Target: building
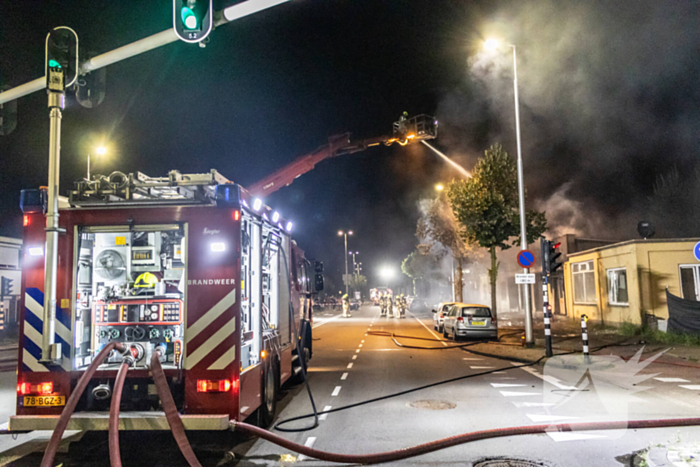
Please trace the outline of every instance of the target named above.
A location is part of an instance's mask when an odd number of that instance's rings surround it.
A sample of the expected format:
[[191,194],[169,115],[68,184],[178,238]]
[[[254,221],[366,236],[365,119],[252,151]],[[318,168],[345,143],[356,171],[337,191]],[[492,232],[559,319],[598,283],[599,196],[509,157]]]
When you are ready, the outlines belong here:
[[577,320],[583,314],[601,324],[618,325],[627,322],[639,325],[650,315],[660,320],[666,320],[668,316],[665,292],[666,288],[673,294],[687,299],[700,300],[700,263],[694,258],[693,249],[699,239],[661,239],[633,240],[601,246],[569,254],[563,270],[566,294],[566,308],[571,311],[568,315]]
[[0,305],[0,332],[11,329],[18,324],[18,311],[19,297],[21,286],[21,269],[20,256],[22,245],[22,240],[8,237],[0,237],[0,277],[2,277],[2,282],[9,284],[10,294],[1,296]]

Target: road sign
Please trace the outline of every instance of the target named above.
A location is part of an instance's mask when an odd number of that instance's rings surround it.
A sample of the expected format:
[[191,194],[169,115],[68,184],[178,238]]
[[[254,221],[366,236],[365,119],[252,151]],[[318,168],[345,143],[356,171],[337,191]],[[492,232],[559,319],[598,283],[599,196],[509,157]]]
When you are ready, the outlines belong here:
[[515,283],[518,284],[535,284],[535,274],[529,273],[518,273],[520,274],[515,274]]
[[694,247],[693,252],[696,259],[696,260],[700,261],[700,242],[698,242]]
[[529,250],[523,250],[518,253],[517,261],[520,266],[524,268],[529,268],[533,266],[535,261],[535,256],[533,252]]

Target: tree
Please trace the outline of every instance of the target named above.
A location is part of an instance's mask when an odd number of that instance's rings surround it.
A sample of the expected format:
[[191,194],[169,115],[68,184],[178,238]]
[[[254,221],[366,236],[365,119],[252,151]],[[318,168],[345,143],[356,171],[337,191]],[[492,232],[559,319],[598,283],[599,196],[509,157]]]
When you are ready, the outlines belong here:
[[463,269],[466,263],[475,252],[473,247],[466,239],[463,228],[457,221],[447,199],[443,195],[439,195],[435,198],[423,200],[419,203],[423,213],[418,222],[416,236],[425,241],[429,250],[436,247],[443,249],[442,254],[450,254],[457,264],[456,275],[453,285],[455,294],[455,299],[460,302],[463,300],[462,294],[463,284]]
[[366,276],[362,275],[353,274],[349,283],[348,284],[349,288],[353,289],[353,291],[361,291],[367,284],[367,280]]
[[402,261],[401,268],[403,273],[412,279],[413,283],[413,295],[419,295],[417,288],[417,282],[425,280],[436,275],[439,264],[439,258],[432,254],[428,253],[423,253],[417,249],[410,254]]
[[[490,252],[491,266],[488,272],[491,286],[491,306],[494,318],[497,318],[496,293],[496,283],[499,264],[496,258],[496,248],[504,250],[520,243],[520,221],[516,163],[498,143],[490,147],[475,165],[472,178],[464,180],[455,180],[449,186],[448,195],[454,214],[463,229],[461,233],[467,242],[477,244]],[[544,212],[526,211],[527,241],[531,243],[538,239],[546,229],[546,220]]]

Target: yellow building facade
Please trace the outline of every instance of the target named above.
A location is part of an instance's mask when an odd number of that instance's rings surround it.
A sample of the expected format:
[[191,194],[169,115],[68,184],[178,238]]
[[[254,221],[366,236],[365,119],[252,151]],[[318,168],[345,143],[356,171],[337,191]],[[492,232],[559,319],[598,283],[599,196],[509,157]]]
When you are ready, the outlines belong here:
[[688,239],[632,240],[570,254],[564,265],[564,274],[567,308],[573,312],[568,314],[578,320],[583,313],[591,319],[604,324],[617,325],[627,322],[639,325],[648,313],[661,320],[669,319],[665,293],[666,286],[673,295],[694,300],[700,300],[700,263],[694,258],[693,249],[699,239]]

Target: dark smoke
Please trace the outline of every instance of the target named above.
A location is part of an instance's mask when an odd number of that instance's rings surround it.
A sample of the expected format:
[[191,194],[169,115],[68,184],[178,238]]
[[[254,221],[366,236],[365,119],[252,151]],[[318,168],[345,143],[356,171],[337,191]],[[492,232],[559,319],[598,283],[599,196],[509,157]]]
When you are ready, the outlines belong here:
[[530,1],[502,3],[475,43],[474,53],[465,65],[468,81],[446,93],[437,113],[441,117],[441,146],[449,149],[448,155],[470,154],[462,159],[469,169],[474,163],[474,157],[494,142],[501,142],[514,157],[516,154],[511,53],[508,47],[494,54],[476,49],[476,42],[495,36],[517,45],[524,166],[529,206],[547,210],[550,228],[557,233],[574,232],[586,236],[617,238],[636,238],[636,222],[642,219],[653,221],[659,237],[698,235],[697,211],[700,179],[696,175],[700,147],[700,1]]

